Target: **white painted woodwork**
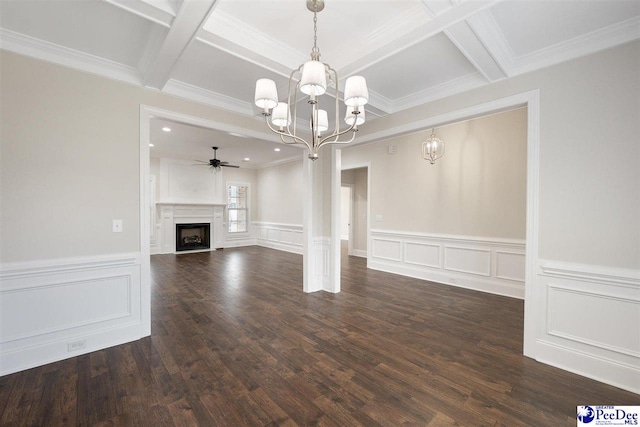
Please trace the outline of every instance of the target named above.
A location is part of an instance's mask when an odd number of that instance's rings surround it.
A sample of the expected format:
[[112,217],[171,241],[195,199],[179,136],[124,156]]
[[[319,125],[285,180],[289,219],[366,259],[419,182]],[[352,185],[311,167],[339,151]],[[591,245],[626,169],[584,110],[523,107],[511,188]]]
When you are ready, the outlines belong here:
[[[640,38],[640,5],[635,1],[594,1],[579,5],[572,2],[513,2],[496,0],[443,2],[424,0],[381,0],[367,5],[365,18],[359,2],[333,2],[318,16],[318,44],[325,60],[338,71],[342,84],[349,75],[360,73],[370,77],[369,120],[497,81],[589,54]],[[255,1],[211,0],[193,2],[104,0],[92,2],[7,2],[0,17],[0,41],[4,49],[134,84],[159,89],[167,93],[258,118],[252,102],[253,78],[257,75],[275,78],[283,98],[285,91],[284,79],[308,57],[312,32],[311,17],[305,7],[275,8],[268,2]]]
[[640,394],[640,271],[605,267],[599,267],[545,260],[540,260],[540,267],[537,273],[537,281],[542,299],[547,301],[538,320],[537,360],[635,392]]
[[214,250],[225,246],[225,231],[224,226],[225,204],[184,204],[170,203],[172,204],[159,203],[161,210],[161,220],[162,244],[161,253],[176,253],[176,224],[208,223],[210,227],[210,250]]
[[[505,239],[490,239],[471,236],[459,236],[390,231],[373,229],[370,234],[371,250],[368,260],[368,268],[409,276],[445,284],[462,287],[524,299],[525,263],[525,241]],[[501,265],[501,276],[495,267],[499,261]],[[504,257],[507,252],[510,257]]]
[[[146,335],[149,326],[144,307],[150,304],[148,295],[141,285],[141,269],[140,254],[133,253],[51,260],[42,262],[27,262],[1,265],[0,274],[0,325],[0,375],[3,375],[139,339]],[[68,344],[84,340],[84,347],[74,351],[69,351]]]

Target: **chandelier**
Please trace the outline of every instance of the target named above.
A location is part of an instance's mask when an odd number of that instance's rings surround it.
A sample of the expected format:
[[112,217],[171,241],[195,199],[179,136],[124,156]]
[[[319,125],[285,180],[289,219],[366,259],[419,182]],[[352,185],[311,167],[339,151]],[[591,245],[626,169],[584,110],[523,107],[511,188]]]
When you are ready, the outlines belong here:
[[436,162],[435,161],[443,157],[445,150],[444,143],[441,139],[437,138],[435,134],[434,129],[432,129],[432,132],[429,138],[422,143],[422,156],[425,160],[429,160],[432,165]]
[[[307,0],[307,8],[313,13],[314,33],[314,43],[311,52],[311,60],[306,62],[292,72],[289,79],[287,102],[279,102],[275,81],[268,79],[257,79],[255,91],[255,104],[263,109],[262,114],[270,130],[279,135],[282,142],[286,144],[303,144],[309,149],[309,158],[313,160],[317,159],[319,149],[328,144],[345,144],[353,141],[359,125],[365,122],[364,106],[368,101],[369,96],[365,78],[361,76],[351,76],[345,81],[344,100],[346,107],[345,121],[347,126],[344,130],[339,130],[339,98],[337,73],[329,64],[321,62],[319,49],[317,45],[317,13],[324,9],[324,0]],[[297,109],[299,92],[308,97],[307,103],[312,107],[309,122],[311,132],[309,141],[301,136],[298,127],[298,113]],[[324,94],[332,83],[334,87],[335,111],[334,127],[331,133],[323,135],[329,128],[327,111],[319,108],[318,97]],[[352,132],[351,139],[340,141],[340,136]]]

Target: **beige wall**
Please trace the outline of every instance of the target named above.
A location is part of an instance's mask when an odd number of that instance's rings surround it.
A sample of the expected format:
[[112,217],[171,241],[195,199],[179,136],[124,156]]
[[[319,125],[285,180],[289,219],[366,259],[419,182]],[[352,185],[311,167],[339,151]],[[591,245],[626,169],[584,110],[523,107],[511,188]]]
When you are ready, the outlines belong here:
[[[0,55],[0,134],[2,155],[0,173],[1,232],[0,255],[1,262],[11,262],[139,251],[140,232],[139,227],[139,112],[141,104],[238,126],[247,126],[264,133],[263,123],[238,115],[218,110],[170,96],[10,53],[1,50]],[[111,219],[122,219],[124,232],[111,233]]]
[[297,225],[302,225],[303,166],[302,159],[260,169],[256,172],[257,189],[256,194],[257,200],[255,221]]
[[[431,133],[431,129],[416,133],[342,151],[344,164],[370,162],[372,171],[371,184],[371,216],[382,215],[384,220],[372,222],[371,227],[376,229],[472,236],[521,239],[525,238],[526,200],[526,108],[514,110],[437,128],[435,134],[445,142],[446,154],[433,165],[421,158],[421,144]],[[389,154],[387,149],[392,144],[395,148],[394,154]]]
[[[139,251],[139,106],[143,104],[265,132],[262,122],[173,97],[2,51],[0,55],[0,134],[2,153],[0,173],[1,232],[0,255],[2,262],[22,261]],[[534,89],[540,89],[540,213],[539,256],[544,259],[626,268],[640,268],[640,125],[640,42],[632,43],[496,83],[369,122],[359,131],[359,137]],[[302,219],[301,198],[301,173],[291,173],[291,196],[284,189],[270,188],[281,206],[265,197],[258,201],[258,220],[300,224]],[[124,219],[124,233],[111,233],[111,219]],[[258,171],[259,182],[268,172]]]
[[544,259],[595,265],[636,269],[640,268],[640,137],[640,42],[636,41],[592,55],[503,81],[369,122],[359,131],[363,136],[438,115],[536,89],[540,90],[540,159],[539,256]]

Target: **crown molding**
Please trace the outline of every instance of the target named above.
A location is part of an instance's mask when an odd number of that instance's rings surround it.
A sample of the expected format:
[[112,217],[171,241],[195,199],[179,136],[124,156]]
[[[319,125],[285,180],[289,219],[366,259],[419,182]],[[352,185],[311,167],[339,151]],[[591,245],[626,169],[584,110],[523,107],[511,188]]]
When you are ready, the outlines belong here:
[[212,91],[208,90],[180,81],[170,78],[162,90],[162,92],[211,106],[224,109],[249,116],[253,116],[253,111],[252,104]]
[[[303,154],[301,151],[301,154],[297,156],[292,156],[274,161],[257,165],[255,165],[252,169],[258,170],[270,167],[278,166],[279,165],[289,163],[296,161],[303,161]],[[302,151],[303,147],[299,145],[294,146]]]
[[478,71],[440,84],[412,94],[398,99],[392,102],[393,107],[390,113],[395,113],[404,110],[452,95],[470,90],[487,84],[487,82]]
[[557,44],[516,58],[514,69],[514,74],[521,74],[543,68],[590,54],[632,41],[640,39],[640,17],[634,17],[624,21]]
[[4,29],[0,29],[0,47],[5,50],[86,72],[136,85],[141,85],[141,74],[136,68],[62,46]]

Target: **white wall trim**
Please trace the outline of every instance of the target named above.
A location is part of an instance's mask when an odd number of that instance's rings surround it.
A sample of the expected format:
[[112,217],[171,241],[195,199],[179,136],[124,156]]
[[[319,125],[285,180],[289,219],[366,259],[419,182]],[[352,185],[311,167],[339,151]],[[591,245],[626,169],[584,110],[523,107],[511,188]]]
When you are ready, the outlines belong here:
[[108,78],[140,86],[142,81],[141,73],[134,67],[122,64],[62,46],[8,30],[0,28],[0,43],[2,49],[45,61]]
[[[371,247],[368,265],[369,268],[450,285],[518,298],[524,298],[524,281],[525,245],[523,240],[434,234],[402,231],[398,232],[374,230],[370,234]],[[502,253],[515,255],[509,259],[503,259],[503,263],[511,263],[507,270],[513,272],[521,272],[521,277],[499,277],[496,270],[497,258]]]
[[[139,339],[147,335],[147,325],[144,318],[145,292],[142,286],[141,253],[124,253],[105,255],[5,264],[1,267],[0,304],[0,376]],[[71,349],[68,344],[83,341],[81,348]],[[85,297],[80,299],[72,297],[79,292]],[[30,313],[27,319],[23,313]]]
[[[539,336],[536,343],[538,347],[537,360],[640,394],[640,270],[635,270],[561,262],[550,260],[540,260],[540,269],[538,273],[539,292],[544,303],[538,322]],[[626,319],[622,328],[619,319]]]
[[640,394],[640,370],[637,364],[621,362],[590,353],[570,348],[563,345],[539,339],[537,341],[538,351],[538,356],[536,360],[549,365],[629,391]]
[[293,253],[303,254],[303,226],[296,224],[289,224],[265,222],[253,222],[252,225],[255,235],[255,240],[257,245]]
[[627,269],[571,263],[552,261],[545,261],[540,264],[541,274],[546,276],[573,279],[592,282],[632,287],[640,289],[640,270]]

